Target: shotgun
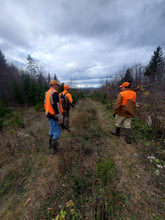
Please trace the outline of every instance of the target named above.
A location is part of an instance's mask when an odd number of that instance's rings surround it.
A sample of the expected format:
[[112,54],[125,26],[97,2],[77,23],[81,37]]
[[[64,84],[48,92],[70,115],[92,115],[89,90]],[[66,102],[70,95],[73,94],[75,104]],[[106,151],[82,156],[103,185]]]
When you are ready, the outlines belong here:
[[[47,117],[48,117],[58,122],[58,118],[55,116],[49,113],[48,113]],[[61,127],[65,129],[69,132],[71,132],[68,127],[67,127],[63,124],[61,124]]]
[[134,89],[131,90],[135,91],[148,87],[153,85],[160,84],[160,82],[155,82],[157,83],[153,83],[143,86],[143,85],[138,87]]
[[[68,130],[66,131],[71,132],[68,127],[66,127],[62,122],[61,126],[62,128]],[[55,115],[53,119],[54,120],[58,122],[58,119]]]

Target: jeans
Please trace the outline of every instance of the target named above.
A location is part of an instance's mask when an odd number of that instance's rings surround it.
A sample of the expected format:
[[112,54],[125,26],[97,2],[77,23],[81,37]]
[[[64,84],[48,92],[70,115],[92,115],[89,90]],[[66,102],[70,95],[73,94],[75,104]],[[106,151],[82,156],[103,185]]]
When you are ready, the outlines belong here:
[[50,127],[49,134],[51,137],[52,135],[52,139],[57,140],[59,139],[61,132],[61,125],[58,124],[58,122],[50,118],[48,118]]

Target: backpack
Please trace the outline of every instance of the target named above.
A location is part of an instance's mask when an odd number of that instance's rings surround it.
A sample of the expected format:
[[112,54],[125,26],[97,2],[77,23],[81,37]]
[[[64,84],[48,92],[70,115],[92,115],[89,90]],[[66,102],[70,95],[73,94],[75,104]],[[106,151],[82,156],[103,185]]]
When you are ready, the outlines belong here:
[[65,94],[61,93],[60,96],[61,103],[63,108],[63,110],[69,110],[69,100],[67,96],[66,97],[67,91]]

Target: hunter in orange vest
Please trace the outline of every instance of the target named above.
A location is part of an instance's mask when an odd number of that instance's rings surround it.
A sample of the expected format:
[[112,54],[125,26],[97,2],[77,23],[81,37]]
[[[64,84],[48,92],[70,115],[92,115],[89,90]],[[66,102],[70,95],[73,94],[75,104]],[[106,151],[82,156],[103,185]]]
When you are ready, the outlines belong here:
[[60,93],[60,98],[62,103],[63,109],[63,124],[65,127],[69,129],[69,119],[70,115],[69,110],[70,112],[70,106],[72,106],[74,108],[73,100],[72,96],[69,92],[69,87],[68,85],[64,85],[64,91]]
[[122,125],[123,123],[125,130],[125,141],[129,144],[131,144],[131,140],[130,136],[131,132],[131,118],[133,118],[135,113],[135,109],[136,95],[135,91],[131,90],[130,87],[130,83],[128,82],[124,82],[120,87],[122,90],[117,97],[114,108],[114,117],[116,114],[115,127],[116,125],[116,130],[115,132],[111,132],[111,134],[116,136],[120,136],[121,123]]
[[48,119],[50,127],[49,134],[49,148],[53,150],[52,153],[53,154],[57,153],[60,150],[57,139],[58,140],[59,139],[61,132],[61,125],[63,122],[63,110],[59,96],[58,91],[58,90],[60,83],[59,84],[56,80],[52,80],[50,83],[50,88],[45,94],[45,99],[44,104],[45,114]]

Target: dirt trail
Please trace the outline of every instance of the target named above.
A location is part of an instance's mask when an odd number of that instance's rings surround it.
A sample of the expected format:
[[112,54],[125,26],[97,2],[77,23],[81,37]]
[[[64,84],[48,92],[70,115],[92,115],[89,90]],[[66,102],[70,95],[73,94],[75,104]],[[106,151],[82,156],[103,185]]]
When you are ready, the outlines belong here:
[[[92,104],[97,110],[98,119],[101,127],[105,134],[108,134],[105,139],[106,145],[106,150],[109,156],[113,158],[117,167],[121,171],[121,175],[120,182],[117,187],[118,190],[123,190],[130,193],[132,204],[129,211],[134,210],[135,213],[137,209],[139,218],[144,219],[151,219],[146,216],[154,209],[155,209],[157,213],[158,206],[158,198],[163,197],[163,196],[159,191],[159,189],[152,185],[152,176],[146,172],[140,158],[140,154],[138,152],[138,148],[136,143],[134,142],[131,144],[126,144],[124,138],[124,134],[123,130],[120,137],[113,136],[110,132],[114,130],[114,125],[115,119],[109,114],[111,112],[105,111],[105,107],[101,104],[93,101]],[[165,215],[162,213],[163,217]]]

